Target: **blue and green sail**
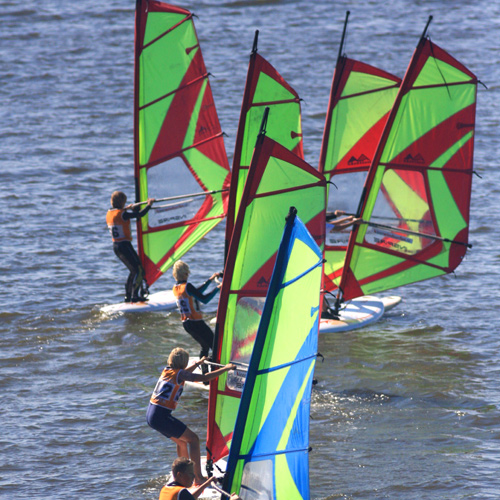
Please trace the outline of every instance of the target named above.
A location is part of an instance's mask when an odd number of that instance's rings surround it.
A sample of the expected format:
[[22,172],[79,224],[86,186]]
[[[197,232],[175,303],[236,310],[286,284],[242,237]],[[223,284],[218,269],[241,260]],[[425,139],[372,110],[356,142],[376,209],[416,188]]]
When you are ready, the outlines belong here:
[[[318,245],[322,247],[324,238],[326,195],[326,181],[320,173],[286,148],[262,133],[258,138],[241,201],[226,261],[217,317],[214,356],[216,361],[223,364],[237,362],[244,366],[249,362],[256,334],[280,243],[283,225],[283,207],[295,206]],[[209,460],[216,461],[228,455],[240,399],[244,374],[237,371],[224,374],[210,385],[207,447]]]
[[285,226],[249,365],[233,436],[224,483],[226,491],[236,492],[244,500],[258,498],[271,498],[277,500],[305,500],[309,498],[309,431],[310,403],[318,340],[320,288],[322,279],[322,252],[292,207]]
[[471,194],[477,79],[464,65],[422,35],[411,61],[386,124],[369,170],[357,214],[365,222],[352,230],[339,286],[345,300],[390,289],[452,272],[462,261],[468,246],[469,211]]
[[144,268],[147,284],[151,285],[178,259],[223,219],[226,214],[230,172],[221,129],[191,12],[159,1],[137,0],[135,48],[134,141],[134,165],[137,203],[152,198],[165,201],[156,203],[147,215],[138,221],[138,239],[139,255]]

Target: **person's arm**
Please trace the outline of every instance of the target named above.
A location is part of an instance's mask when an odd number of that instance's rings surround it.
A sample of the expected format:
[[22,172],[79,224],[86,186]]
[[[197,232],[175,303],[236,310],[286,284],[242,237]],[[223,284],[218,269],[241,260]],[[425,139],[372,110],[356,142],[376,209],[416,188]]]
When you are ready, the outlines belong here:
[[195,362],[191,365],[185,368],[184,371],[188,372],[192,372],[198,367],[203,364],[204,361],[208,359],[207,356],[204,356],[201,358],[196,362]]
[[341,215],[346,215],[346,212],[342,210],[336,210],[333,212],[327,212],[325,218],[327,222],[328,222],[335,219]]
[[123,215],[124,220],[139,219],[143,217],[143,216],[147,214],[155,200],[154,198],[147,199],[147,203],[145,208],[139,211],[128,212],[124,212]]
[[205,284],[198,288],[196,288],[190,283],[188,283],[185,290],[187,294],[193,297],[203,304],[209,303],[215,296],[219,290],[219,288],[215,288],[207,294],[202,293],[210,283],[209,279]]
[[[216,480],[216,476],[213,476],[210,478],[201,485],[197,487],[194,489],[188,490],[192,496],[196,499],[198,498],[205,488],[209,486],[210,484]],[[178,500],[182,500],[184,499],[180,499]]]
[[339,230],[345,229],[355,224],[357,224],[361,222],[361,218],[356,218],[353,216],[348,216],[341,219],[337,220],[332,223],[334,227],[333,226],[333,231],[341,231]]
[[215,379],[223,373],[228,371],[236,369],[236,365],[230,363],[216,370],[209,372],[205,374],[198,374],[190,372],[186,370],[180,370],[178,376],[178,381],[202,382],[206,382]]

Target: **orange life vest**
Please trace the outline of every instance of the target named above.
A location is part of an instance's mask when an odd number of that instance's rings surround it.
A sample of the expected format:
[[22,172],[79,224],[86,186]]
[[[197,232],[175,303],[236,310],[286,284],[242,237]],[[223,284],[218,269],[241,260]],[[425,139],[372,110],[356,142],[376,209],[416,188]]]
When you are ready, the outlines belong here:
[[178,401],[183,391],[184,381],[178,383],[178,374],[181,369],[172,369],[167,366],[164,369],[156,385],[150,400],[151,403],[168,409],[173,410],[177,407]]
[[106,218],[106,222],[110,232],[113,242],[132,241],[132,237],[130,224],[130,220],[124,220],[122,214],[126,211],[123,209],[110,209],[107,213]]
[[198,301],[194,298],[187,294],[186,289],[187,283],[182,283],[174,285],[173,289],[173,293],[176,298],[177,307],[181,315],[181,321],[192,320],[200,320],[203,318]]
[[181,490],[185,489],[184,487],[180,486],[168,486],[166,485],[161,489],[160,494],[159,500],[177,500],[179,494]]

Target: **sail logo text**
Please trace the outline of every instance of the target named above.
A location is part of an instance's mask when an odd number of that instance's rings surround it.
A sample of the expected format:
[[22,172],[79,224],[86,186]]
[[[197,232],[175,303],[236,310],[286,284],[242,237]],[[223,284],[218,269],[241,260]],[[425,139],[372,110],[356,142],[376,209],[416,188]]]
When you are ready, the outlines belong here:
[[261,277],[257,283],[257,287],[266,287],[270,284],[269,283],[262,275]]
[[404,162],[407,163],[412,163],[425,164],[425,161],[421,154],[417,154],[416,156],[411,156],[413,155],[409,154],[404,158]]
[[366,155],[362,154],[358,157],[360,158],[357,158],[353,156],[347,161],[348,165],[356,165],[369,164],[371,161]]

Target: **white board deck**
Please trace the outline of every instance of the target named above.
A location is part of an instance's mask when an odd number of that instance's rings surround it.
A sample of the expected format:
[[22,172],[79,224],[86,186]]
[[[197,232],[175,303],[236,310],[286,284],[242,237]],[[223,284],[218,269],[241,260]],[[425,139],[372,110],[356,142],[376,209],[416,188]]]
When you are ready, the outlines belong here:
[[108,305],[101,308],[101,312],[108,314],[119,313],[132,313],[145,312],[168,311],[176,310],[176,300],[172,290],[167,290],[158,292],[148,295],[148,300],[144,302],[123,302],[116,304]]
[[321,319],[320,324],[319,333],[331,333],[348,331],[364,327],[378,320],[383,314],[385,310],[390,310],[401,302],[401,297],[395,296],[385,297],[363,296],[352,300],[345,304],[339,315],[339,319]]

